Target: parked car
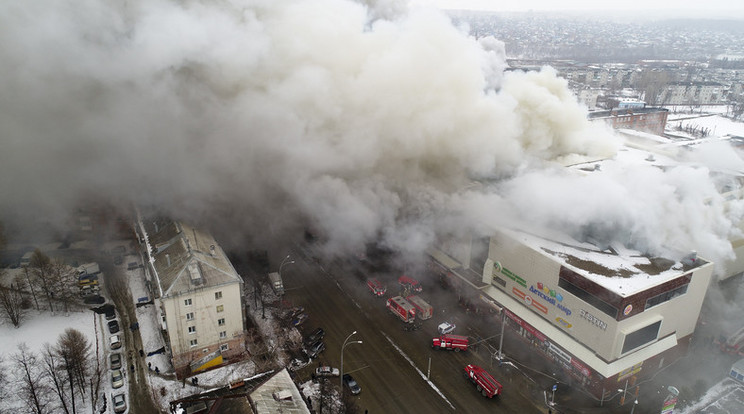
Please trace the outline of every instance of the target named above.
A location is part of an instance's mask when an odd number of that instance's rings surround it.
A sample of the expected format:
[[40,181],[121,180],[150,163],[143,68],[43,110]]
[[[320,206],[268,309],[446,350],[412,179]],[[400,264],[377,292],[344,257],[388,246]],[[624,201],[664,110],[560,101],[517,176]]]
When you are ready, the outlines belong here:
[[123,262],[123,257],[120,255],[119,255],[114,258],[114,264],[117,265],[121,265]]
[[456,325],[452,323],[448,322],[444,322],[439,325],[438,326],[438,331],[440,335],[443,335],[448,334],[453,332],[456,327]]
[[120,331],[119,325],[117,320],[112,320],[108,322],[108,328],[110,333],[113,334],[114,334]]
[[325,345],[323,341],[319,340],[318,341],[312,344],[308,347],[305,350],[306,355],[310,358],[316,358],[319,354],[325,350]]
[[121,354],[119,353],[114,353],[110,354],[110,369],[113,370],[120,369],[122,365]]
[[322,328],[318,328],[306,336],[305,340],[305,344],[310,344],[314,343],[323,338],[325,333],[323,329]]
[[120,369],[119,369],[112,371],[111,376],[112,387],[115,389],[122,387],[124,382],[123,379],[123,375]]
[[113,396],[112,397],[112,404],[114,409],[114,413],[123,413],[127,410],[126,399],[124,393],[120,393]]
[[111,349],[116,349],[121,348],[122,345],[121,342],[119,335],[112,335],[110,338],[110,345]]
[[343,382],[353,395],[357,395],[361,392],[361,388],[355,380],[350,374],[344,374],[343,377]]
[[112,320],[116,318],[115,310],[113,306],[109,307],[107,307],[105,311],[105,319],[108,320]]
[[315,376],[320,377],[338,377],[339,375],[339,369],[328,366],[322,366],[315,369]]

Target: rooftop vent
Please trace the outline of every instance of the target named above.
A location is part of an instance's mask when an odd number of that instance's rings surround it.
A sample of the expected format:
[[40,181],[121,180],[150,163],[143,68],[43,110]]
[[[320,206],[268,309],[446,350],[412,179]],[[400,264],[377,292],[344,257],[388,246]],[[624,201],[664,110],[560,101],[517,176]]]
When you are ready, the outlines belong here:
[[281,391],[277,391],[272,394],[273,398],[277,401],[291,401],[292,399],[292,394],[290,390],[279,390]]
[[202,284],[203,281],[201,271],[199,267],[197,262],[193,261],[188,264],[188,270],[190,275],[191,281],[194,285],[198,285]]
[[165,256],[167,263],[168,268],[171,264],[170,254],[169,256],[169,254],[165,254]]
[[210,254],[212,257],[216,257],[216,252],[215,245],[210,245]]

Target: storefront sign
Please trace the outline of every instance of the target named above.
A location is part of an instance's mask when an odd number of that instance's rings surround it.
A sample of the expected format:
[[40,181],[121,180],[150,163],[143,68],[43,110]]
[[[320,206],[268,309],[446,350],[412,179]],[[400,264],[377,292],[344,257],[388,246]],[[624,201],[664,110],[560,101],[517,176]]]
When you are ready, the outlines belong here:
[[587,311],[581,308],[580,312],[580,316],[594,325],[598,327],[603,330],[606,330],[608,324],[593,315]]
[[559,326],[563,328],[564,329],[569,330],[571,329],[573,325],[566,320],[560,317],[556,317],[555,319]]
[[522,286],[526,288],[527,287],[526,282],[524,279],[517,275],[513,273],[508,269],[502,267],[501,272],[503,274],[510,279]]
[[535,302],[532,297],[523,292],[515,287],[513,287],[512,292],[518,297],[524,301],[527,306],[532,306],[544,313],[547,314],[548,308],[538,302]]
[[627,316],[631,313],[633,308],[632,304],[629,304],[624,308],[623,313],[626,317]]
[[[530,288],[530,292],[554,306],[563,312],[569,317],[572,313],[570,309],[561,304],[563,297],[558,292],[558,294],[553,290],[549,290],[544,287],[542,283],[538,283],[538,288],[542,287],[542,290],[538,289],[531,285]],[[547,291],[549,293],[544,293]]]
[[618,382],[619,382],[631,376],[636,374],[641,371],[643,363],[644,362],[641,362],[625,370],[621,371],[618,375]]
[[572,357],[559,348],[555,346],[551,343],[548,344],[548,349],[559,358],[566,362],[566,363],[570,363],[572,361]]
[[536,338],[541,341],[546,341],[547,339],[546,337],[534,328],[525,322],[520,318],[507,309],[503,309],[508,317],[518,324],[524,329],[532,334]]

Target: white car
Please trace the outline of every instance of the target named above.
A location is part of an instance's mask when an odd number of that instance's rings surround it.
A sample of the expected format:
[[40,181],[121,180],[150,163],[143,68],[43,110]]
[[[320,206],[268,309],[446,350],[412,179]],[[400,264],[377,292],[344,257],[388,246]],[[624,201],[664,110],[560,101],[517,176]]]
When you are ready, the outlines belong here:
[[110,338],[110,345],[111,349],[116,349],[121,348],[121,341],[119,335],[112,335]]
[[328,366],[322,366],[315,369],[315,375],[318,377],[326,377],[330,376],[337,377],[339,376],[339,369]]
[[114,395],[112,398],[113,405],[114,409],[114,413],[123,413],[125,412],[127,408],[125,396],[123,393],[119,393],[121,394]]
[[444,322],[439,325],[438,326],[438,331],[440,335],[448,334],[452,332],[453,332],[456,327],[456,325],[448,322]]
[[111,376],[112,387],[115,389],[122,387],[124,383],[123,376],[121,370],[116,370],[112,371]]

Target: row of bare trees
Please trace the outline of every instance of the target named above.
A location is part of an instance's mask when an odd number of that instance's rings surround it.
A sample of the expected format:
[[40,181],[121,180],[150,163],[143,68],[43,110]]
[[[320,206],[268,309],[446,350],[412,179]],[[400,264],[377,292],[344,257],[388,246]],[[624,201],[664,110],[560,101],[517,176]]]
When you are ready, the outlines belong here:
[[[82,407],[96,406],[101,378],[101,367],[91,357],[91,344],[80,331],[68,327],[59,337],[54,345],[46,343],[40,352],[34,352],[24,343],[19,344],[16,352],[9,356],[0,359],[0,399],[14,399],[19,412],[38,414],[57,413],[74,414],[83,411]],[[12,389],[13,395],[7,393]]]
[[0,311],[5,318],[16,327],[20,326],[26,310],[33,306],[38,310],[45,309],[53,312],[69,312],[79,301],[75,269],[68,265],[61,259],[52,259],[38,249],[36,249],[31,257],[29,265],[23,267],[23,272],[7,285],[0,284]]

